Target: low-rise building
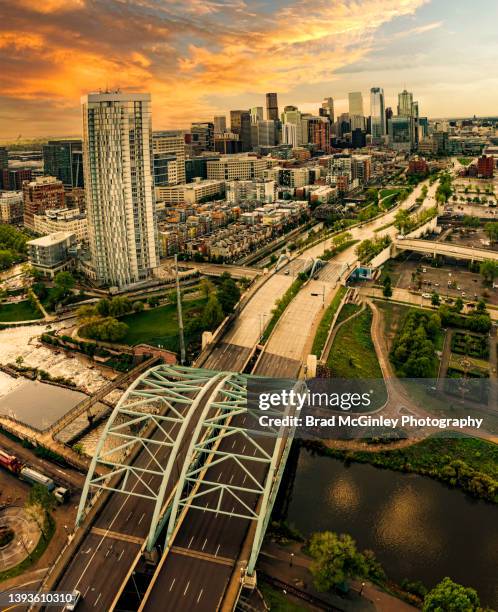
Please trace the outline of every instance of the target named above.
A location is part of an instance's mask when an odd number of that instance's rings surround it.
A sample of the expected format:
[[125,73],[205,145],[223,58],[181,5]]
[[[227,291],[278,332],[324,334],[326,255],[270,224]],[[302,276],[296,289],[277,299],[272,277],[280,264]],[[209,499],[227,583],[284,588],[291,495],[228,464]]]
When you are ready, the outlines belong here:
[[88,242],[88,227],[86,214],[82,213],[77,209],[63,208],[65,209],[50,209],[39,215],[34,215],[34,219],[33,228],[36,233],[43,235],[59,232],[65,232],[74,234],[77,242]]
[[71,267],[73,263],[73,256],[70,249],[76,244],[76,237],[73,233],[67,232],[57,232],[40,238],[27,242],[29,260],[32,266],[41,272],[46,276],[53,278],[59,272],[67,269]]

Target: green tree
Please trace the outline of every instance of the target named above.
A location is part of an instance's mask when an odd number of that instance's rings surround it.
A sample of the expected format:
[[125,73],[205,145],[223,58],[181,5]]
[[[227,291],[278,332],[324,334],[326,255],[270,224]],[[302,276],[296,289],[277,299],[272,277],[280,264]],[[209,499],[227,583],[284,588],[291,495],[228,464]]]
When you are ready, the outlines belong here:
[[460,313],[462,310],[464,305],[463,301],[461,297],[458,297],[455,301],[455,303],[452,308],[455,312]]
[[383,296],[388,298],[392,296],[391,276],[387,275],[385,276],[383,283]]
[[226,315],[232,312],[240,297],[240,290],[237,284],[228,273],[224,273],[221,277],[221,284],[218,289],[217,296],[223,312]]
[[52,511],[55,505],[55,499],[46,487],[36,483],[31,489],[25,505],[25,511],[37,524],[41,531],[44,539],[47,539],[47,530],[46,532],[48,514]]
[[450,578],[446,577],[438,584],[425,596],[423,606],[423,612],[470,612],[480,610],[480,603],[479,598],[475,590],[461,585],[452,581]]
[[397,212],[395,216],[394,223],[395,227],[403,234],[407,232],[412,226],[412,222],[409,214],[406,210],[402,209]]
[[132,303],[129,298],[120,296],[115,296],[110,302],[109,309],[109,313],[111,317],[118,317],[128,313],[132,311]]
[[204,330],[212,330],[216,328],[222,321],[224,316],[221,304],[220,303],[216,294],[212,293],[209,298],[207,303],[204,308],[202,315],[202,326]]
[[495,243],[498,242],[498,222],[489,222],[484,225],[484,230],[488,237],[491,243]]
[[368,571],[368,565],[363,555],[357,551],[355,541],[347,534],[339,535],[329,531],[313,534],[310,541],[309,550],[314,560],[311,566],[311,572],[317,589],[321,591],[328,591],[340,585],[344,585],[347,580],[359,576],[365,576]]
[[61,271],[55,275],[54,279],[54,283],[55,287],[59,289],[63,296],[68,295],[75,286],[75,280],[73,276],[70,272],[66,271]]
[[201,279],[201,280],[199,284],[199,288],[202,295],[207,299],[209,296],[215,289],[214,285],[212,281],[206,278]]
[[434,306],[439,306],[441,301],[438,293],[434,291],[431,296],[431,304]]
[[98,301],[98,302],[96,306],[96,310],[99,315],[103,317],[105,317],[109,316],[110,312],[110,300],[107,298],[103,298]]
[[143,311],[144,309],[144,304],[142,301],[138,300],[134,302],[133,302],[132,306],[133,312],[138,313]]
[[79,321],[84,321],[96,317],[98,313],[97,312],[96,307],[89,305],[83,305],[78,308],[77,313],[76,313]]
[[479,271],[483,278],[485,282],[491,284],[498,275],[498,262],[491,260],[484,260],[480,265]]

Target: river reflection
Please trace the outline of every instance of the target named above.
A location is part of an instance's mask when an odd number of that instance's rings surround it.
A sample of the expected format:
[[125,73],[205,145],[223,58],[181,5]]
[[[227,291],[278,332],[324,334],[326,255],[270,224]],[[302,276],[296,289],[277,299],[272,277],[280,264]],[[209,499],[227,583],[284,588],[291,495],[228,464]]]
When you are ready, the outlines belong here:
[[327,457],[315,456],[305,449],[301,449],[287,520],[307,536],[314,531],[327,530],[351,534],[361,549],[372,549],[390,577],[398,581],[404,578],[422,581],[430,587],[447,575],[456,581],[477,588],[483,603],[498,608],[498,507],[471,499],[459,491],[450,489],[438,482],[425,477],[385,470],[362,464],[352,464],[346,467],[341,461]]

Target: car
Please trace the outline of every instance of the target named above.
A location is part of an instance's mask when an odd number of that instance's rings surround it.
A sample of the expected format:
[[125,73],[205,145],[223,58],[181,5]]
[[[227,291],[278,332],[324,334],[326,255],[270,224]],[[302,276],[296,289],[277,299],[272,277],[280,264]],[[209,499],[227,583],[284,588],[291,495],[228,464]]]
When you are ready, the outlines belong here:
[[430,298],[432,297],[430,293],[422,293],[422,298],[428,299],[432,299]]
[[466,296],[466,292],[462,291],[461,294],[462,297],[465,297]]
[[68,611],[72,611],[75,610],[78,604],[82,598],[81,593],[79,590],[75,589],[71,592],[73,597],[72,602],[71,602],[66,605],[64,609]]
[[285,275],[290,275],[290,270],[286,270],[285,273]]

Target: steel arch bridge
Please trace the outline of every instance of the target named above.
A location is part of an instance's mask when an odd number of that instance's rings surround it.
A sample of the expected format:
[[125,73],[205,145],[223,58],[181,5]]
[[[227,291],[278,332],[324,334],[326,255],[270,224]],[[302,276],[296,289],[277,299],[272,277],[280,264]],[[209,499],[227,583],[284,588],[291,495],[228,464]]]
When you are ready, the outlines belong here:
[[[246,574],[252,575],[274,503],[294,434],[294,429],[287,427],[262,427],[258,421],[262,413],[248,401],[248,381],[262,379],[232,372],[219,372],[182,366],[160,365],[147,370],[128,388],[111,414],[101,435],[86,478],[76,520],[78,526],[96,502],[104,493],[139,497],[151,500],[154,510],[150,513],[146,548],[151,551],[163,529],[166,533],[166,547],[170,544],[183,517],[190,508],[247,519],[257,524]],[[235,463],[244,474],[244,485],[210,481],[208,468],[224,462]],[[220,444],[235,435],[242,436],[245,442],[242,450],[222,451]],[[297,405],[289,403],[281,409],[265,410],[264,415],[280,417],[294,414]],[[212,507],[202,504],[206,495],[214,495],[217,501]],[[226,508],[227,499],[233,507],[230,513]],[[135,461],[140,456],[145,457],[146,463]],[[256,499],[257,503],[248,503],[247,498]]]

